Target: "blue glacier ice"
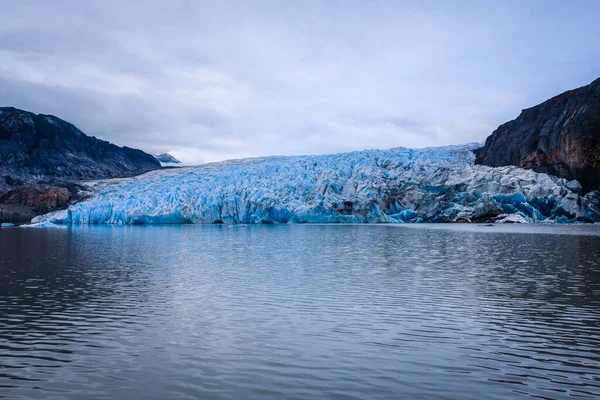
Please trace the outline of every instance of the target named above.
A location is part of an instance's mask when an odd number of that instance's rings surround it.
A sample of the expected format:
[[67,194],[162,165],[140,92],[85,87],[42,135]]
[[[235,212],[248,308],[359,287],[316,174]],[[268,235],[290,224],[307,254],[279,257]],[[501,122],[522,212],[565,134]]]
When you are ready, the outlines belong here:
[[227,161],[186,168],[155,171],[107,185],[92,197],[65,210],[38,217],[31,222],[42,225],[55,224],[161,224],[184,223],[266,224],[275,223],[390,223],[491,221],[506,222],[600,222],[599,196],[596,191],[585,197],[579,196],[580,183],[510,166],[494,168],[474,164],[473,150],[478,144],[417,149],[396,148],[387,150],[369,150],[330,155],[253,158]]

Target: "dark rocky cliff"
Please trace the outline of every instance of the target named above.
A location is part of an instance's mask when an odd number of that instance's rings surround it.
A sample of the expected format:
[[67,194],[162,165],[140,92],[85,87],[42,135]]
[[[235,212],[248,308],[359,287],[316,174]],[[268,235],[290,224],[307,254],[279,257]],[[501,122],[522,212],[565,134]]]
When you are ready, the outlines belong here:
[[73,181],[87,179],[101,179],[133,175],[160,168],[160,163],[151,155],[139,150],[126,147],[120,147],[108,142],[86,135],[72,124],[53,116],[33,113],[10,107],[0,107],[0,193],[18,185],[61,180]]
[[79,201],[86,193],[85,187],[77,184],[80,180],[112,178],[130,176],[160,168],[160,163],[151,155],[139,150],[115,145],[86,135],[72,124],[53,116],[33,113],[10,107],[0,107],[0,222],[12,222],[21,223],[29,221],[33,216],[66,207],[73,202]]
[[517,118],[500,126],[487,138],[484,147],[476,150],[476,163],[494,167],[513,165],[569,179],[577,179],[582,185],[584,192],[600,189],[600,78],[589,85],[565,92],[534,107],[523,110]]

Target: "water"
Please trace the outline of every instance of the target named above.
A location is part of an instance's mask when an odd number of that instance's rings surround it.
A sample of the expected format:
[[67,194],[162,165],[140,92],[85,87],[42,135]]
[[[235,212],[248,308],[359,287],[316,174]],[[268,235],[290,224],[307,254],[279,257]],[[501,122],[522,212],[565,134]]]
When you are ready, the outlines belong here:
[[469,225],[419,226],[337,226],[178,226],[86,227],[67,229],[0,228],[0,397],[10,399],[89,399],[242,398],[421,399],[598,398],[600,394],[600,226],[521,226],[485,227]]

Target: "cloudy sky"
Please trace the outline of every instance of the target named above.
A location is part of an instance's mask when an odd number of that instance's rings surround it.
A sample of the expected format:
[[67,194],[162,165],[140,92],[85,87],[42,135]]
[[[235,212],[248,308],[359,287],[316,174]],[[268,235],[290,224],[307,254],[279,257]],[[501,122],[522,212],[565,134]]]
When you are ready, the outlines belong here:
[[170,152],[189,164],[248,156],[328,153],[373,148],[433,146],[483,140],[501,123],[516,117],[521,110],[568,89],[584,85],[600,76],[600,2],[595,0],[551,1],[329,1],[108,1],[8,1],[0,0],[0,105],[10,105],[38,113],[53,114],[71,122],[90,135],[154,153]]

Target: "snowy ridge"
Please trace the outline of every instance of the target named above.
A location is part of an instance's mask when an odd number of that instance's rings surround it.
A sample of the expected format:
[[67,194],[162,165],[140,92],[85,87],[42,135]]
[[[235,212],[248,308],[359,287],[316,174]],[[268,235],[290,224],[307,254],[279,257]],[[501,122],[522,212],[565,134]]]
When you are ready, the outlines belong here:
[[165,167],[170,166],[180,167],[182,163],[177,159],[175,157],[168,153],[164,153],[160,154],[157,154],[153,156],[160,162],[161,166],[161,167]]
[[91,198],[68,209],[36,218],[33,222],[39,224],[128,224],[151,223],[331,223],[496,221],[553,222],[600,221],[597,192],[584,197],[578,195],[579,183],[513,167],[491,168],[474,164],[473,150],[478,144],[457,146],[419,149],[398,148],[387,150],[369,150],[340,154],[316,156],[269,157],[234,160],[200,166],[150,172],[105,188]]

